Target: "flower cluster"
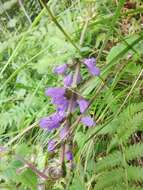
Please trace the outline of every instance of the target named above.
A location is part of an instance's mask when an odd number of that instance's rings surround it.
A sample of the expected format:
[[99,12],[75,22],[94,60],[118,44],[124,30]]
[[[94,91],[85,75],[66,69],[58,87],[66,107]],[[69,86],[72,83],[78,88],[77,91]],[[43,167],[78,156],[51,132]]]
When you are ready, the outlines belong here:
[[[64,86],[62,87],[50,87],[46,89],[45,94],[47,96],[51,97],[51,102],[56,108],[56,112],[51,115],[47,117],[42,118],[39,123],[40,127],[49,131],[52,131],[58,128],[59,128],[59,137],[63,142],[67,141],[70,136],[70,125],[68,121],[68,119],[69,115],[79,109],[81,114],[83,115],[80,121],[80,122],[89,127],[95,126],[96,123],[94,121],[91,117],[92,116],[88,115],[84,116],[85,113],[89,106],[89,101],[82,97],[83,96],[76,95],[79,94],[75,92],[69,87],[72,87],[73,83],[74,73],[66,63],[55,68],[54,71],[55,74],[61,75],[64,77],[63,82]],[[81,62],[86,66],[88,70],[91,75],[97,76],[101,73],[98,67],[96,67],[96,62],[95,58],[90,58],[82,60],[84,61]],[[56,148],[57,140],[51,139],[48,144],[48,151],[54,151]],[[72,160],[73,158],[72,151],[68,149],[66,150],[65,151],[65,156],[68,160]],[[76,85],[77,85],[82,81],[82,77],[80,73],[81,72],[78,72],[76,80]]]

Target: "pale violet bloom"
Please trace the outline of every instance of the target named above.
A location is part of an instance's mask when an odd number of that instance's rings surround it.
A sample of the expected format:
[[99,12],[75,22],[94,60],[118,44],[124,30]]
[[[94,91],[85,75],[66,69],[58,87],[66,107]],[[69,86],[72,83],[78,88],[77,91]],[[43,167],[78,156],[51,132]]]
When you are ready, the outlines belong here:
[[48,151],[51,152],[55,150],[56,146],[56,141],[54,140],[49,140],[48,145]]
[[59,133],[61,139],[63,140],[67,138],[69,135],[69,127],[65,126],[67,127],[63,127],[60,131],[60,135]]
[[73,74],[71,73],[66,76],[65,77],[63,81],[64,81],[64,85],[67,87],[70,87],[72,85],[73,79]]
[[86,116],[82,118],[81,121],[83,124],[89,127],[95,126],[96,124],[93,119],[93,118],[90,117],[90,116]]
[[79,99],[78,101],[77,99],[78,106],[79,104],[80,112],[82,113],[88,108],[89,104],[89,103],[87,100],[83,99]]
[[47,117],[45,117],[40,120],[39,124],[41,128],[46,129],[50,131],[54,129],[59,128],[62,121],[64,117],[64,115],[60,114],[57,112]]
[[64,74],[66,72],[67,68],[67,64],[65,64],[57,66],[54,70],[54,73],[59,74]]
[[97,66],[96,68],[96,59],[94,58],[87,58],[85,59],[84,59],[83,63],[87,66],[88,70],[91,75],[98,76],[100,75],[100,70]]

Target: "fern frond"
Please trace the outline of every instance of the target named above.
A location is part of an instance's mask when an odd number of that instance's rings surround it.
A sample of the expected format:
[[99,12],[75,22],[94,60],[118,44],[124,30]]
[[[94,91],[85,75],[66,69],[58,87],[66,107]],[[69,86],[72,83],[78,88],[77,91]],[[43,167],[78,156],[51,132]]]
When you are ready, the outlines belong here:
[[131,104],[120,114],[122,115],[126,115],[127,116],[128,115],[130,117],[137,113],[142,111],[143,109],[143,103],[134,103],[136,104]]
[[[116,166],[122,165],[120,166],[122,166],[123,161],[123,157],[121,152],[119,151],[115,151],[115,152],[106,156],[100,160],[95,164],[95,168],[96,172],[106,171],[104,170],[109,169],[110,169]],[[135,144],[128,147],[126,147],[125,152],[126,161],[128,162],[129,161],[140,158],[143,154],[143,143],[137,143],[139,144]]]
[[138,112],[140,113],[136,113],[133,117],[127,117],[127,115],[125,120],[123,120],[123,117],[120,121],[119,119],[120,125],[119,124],[116,132],[117,134],[114,135],[108,147],[108,151],[109,151],[114,147],[118,146],[120,143],[121,140],[123,144],[127,143],[132,134],[139,130],[143,131],[142,130],[143,118],[143,112]]
[[127,122],[126,119],[124,122],[126,123],[120,127],[117,131],[118,138],[122,140],[123,143],[126,143],[131,135],[136,131],[140,129],[138,128],[142,125],[143,121],[143,112],[140,112],[136,114],[131,118],[132,117],[128,118]]
[[117,168],[115,169],[114,170],[101,173],[101,175],[100,175],[96,184],[95,187],[96,190],[104,190],[102,189],[112,186],[110,185],[115,186],[116,184],[120,184],[121,182],[121,185],[124,178],[124,176],[123,169],[121,168]]
[[135,144],[130,146],[126,148],[125,153],[126,160],[129,161],[139,158],[143,156],[143,143],[137,143],[139,144]]
[[143,103],[135,103],[137,104],[132,104],[127,107],[119,116],[114,119],[108,124],[107,125],[106,127],[101,130],[98,134],[102,134],[103,135],[107,134],[111,134],[115,133],[118,128],[119,130],[122,125],[124,128],[124,124],[130,120],[132,118],[134,118],[135,114],[137,114],[143,110]]
[[141,167],[133,166],[129,166],[127,169],[128,180],[131,181],[139,182],[143,182],[143,168]]
[[[117,169],[113,169],[113,170],[101,173],[101,174],[97,180],[95,187],[96,190],[110,189],[126,189],[122,187],[125,183],[125,173],[123,168],[115,168]],[[132,184],[134,182],[143,182],[143,169],[142,167],[130,166],[129,166],[126,168],[127,172],[127,180]],[[117,188],[116,184],[117,185],[118,183],[118,188]],[[132,187],[131,188],[132,190]]]
[[95,171],[96,169],[95,173],[96,172],[104,171],[105,170],[121,164],[122,159],[122,155],[120,151],[117,151],[113,153],[109,155],[108,154],[105,158],[101,158],[103,159],[99,161],[95,164]]

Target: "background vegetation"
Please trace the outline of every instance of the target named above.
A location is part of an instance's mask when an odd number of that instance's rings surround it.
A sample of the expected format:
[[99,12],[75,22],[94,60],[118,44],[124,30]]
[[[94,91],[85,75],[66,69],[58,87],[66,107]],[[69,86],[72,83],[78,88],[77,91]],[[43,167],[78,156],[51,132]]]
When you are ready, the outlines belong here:
[[101,75],[104,80],[104,84],[100,78],[88,78],[87,71],[83,69],[84,80],[79,90],[82,95],[90,99],[95,95],[97,95],[96,99],[91,106],[90,113],[98,123],[95,127],[87,129],[80,125],[77,126],[74,134],[74,157],[75,167],[73,173],[66,177],[58,180],[44,180],[38,177],[35,172],[16,156],[19,155],[34,165],[40,171],[45,170],[52,158],[52,164],[58,164],[58,154],[52,155],[47,152],[47,141],[51,138],[51,134],[43,132],[38,126],[38,122],[41,117],[48,115],[53,112],[54,109],[49,100],[44,94],[45,87],[51,86],[62,85],[61,79],[54,75],[52,71],[55,65],[59,65],[63,63],[70,63],[74,57],[78,57],[78,53],[74,46],[69,42],[53,22],[47,12],[37,0],[27,0],[23,1],[19,0],[1,0],[0,3],[0,189],[5,190],[9,189],[26,190],[31,189],[35,190],[46,189],[60,190],[64,189],[73,190],[143,190],[143,121],[143,4],[142,0],[97,0],[93,1],[87,0],[75,0],[47,1],[50,8],[58,21],[70,36],[74,43],[78,45],[82,30],[88,19],[88,24],[83,45],[80,50],[85,57],[92,56],[96,57],[98,66],[101,70]]

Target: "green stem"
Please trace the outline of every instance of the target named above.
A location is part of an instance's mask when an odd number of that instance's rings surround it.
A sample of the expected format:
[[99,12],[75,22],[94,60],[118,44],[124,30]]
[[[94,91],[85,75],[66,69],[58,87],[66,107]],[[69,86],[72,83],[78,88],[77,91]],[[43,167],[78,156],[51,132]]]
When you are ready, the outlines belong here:
[[47,11],[53,21],[60,30],[71,44],[75,47],[79,54],[81,55],[81,52],[79,48],[73,41],[71,38],[63,28],[57,20],[56,18],[51,11],[49,7],[46,3],[45,0],[40,0],[40,2],[42,5]]

